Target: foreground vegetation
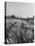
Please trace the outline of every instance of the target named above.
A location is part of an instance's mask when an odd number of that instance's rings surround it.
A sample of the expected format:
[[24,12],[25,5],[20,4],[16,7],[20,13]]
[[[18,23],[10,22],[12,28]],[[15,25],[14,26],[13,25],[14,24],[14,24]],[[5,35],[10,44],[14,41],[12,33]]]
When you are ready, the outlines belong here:
[[[16,44],[14,43],[33,43],[34,41],[34,20],[31,21],[30,19],[28,22],[24,20],[16,20],[16,21],[12,19],[9,20],[8,18],[9,21],[6,20],[6,37],[5,42],[9,44],[10,43],[11,44],[12,43]],[[10,22],[10,20],[11,20],[11,21]]]

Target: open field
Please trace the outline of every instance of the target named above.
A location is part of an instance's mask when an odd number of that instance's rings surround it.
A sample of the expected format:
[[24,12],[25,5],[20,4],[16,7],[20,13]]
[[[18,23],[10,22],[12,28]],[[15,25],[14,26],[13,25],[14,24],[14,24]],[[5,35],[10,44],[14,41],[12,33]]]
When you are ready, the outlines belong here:
[[33,19],[31,24],[31,20],[27,22],[28,21],[16,19],[6,19],[6,40],[5,38],[6,43],[11,43],[9,44],[16,43],[30,43],[34,42],[34,21]]

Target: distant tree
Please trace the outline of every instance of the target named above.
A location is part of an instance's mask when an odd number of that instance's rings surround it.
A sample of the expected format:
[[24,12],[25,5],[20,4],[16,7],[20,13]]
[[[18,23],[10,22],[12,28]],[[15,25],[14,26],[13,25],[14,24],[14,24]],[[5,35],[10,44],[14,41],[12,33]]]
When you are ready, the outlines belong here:
[[16,18],[15,15],[11,15],[13,16],[9,16],[12,18]]

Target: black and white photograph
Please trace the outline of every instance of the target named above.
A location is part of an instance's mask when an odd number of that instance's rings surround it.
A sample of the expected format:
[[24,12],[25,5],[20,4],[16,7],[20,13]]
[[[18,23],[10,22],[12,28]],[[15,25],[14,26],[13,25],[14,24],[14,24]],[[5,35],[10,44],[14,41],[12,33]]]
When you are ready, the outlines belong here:
[[21,44],[30,43],[34,43],[34,12],[33,3],[29,3],[25,2],[27,3],[21,2],[5,2],[5,44]]

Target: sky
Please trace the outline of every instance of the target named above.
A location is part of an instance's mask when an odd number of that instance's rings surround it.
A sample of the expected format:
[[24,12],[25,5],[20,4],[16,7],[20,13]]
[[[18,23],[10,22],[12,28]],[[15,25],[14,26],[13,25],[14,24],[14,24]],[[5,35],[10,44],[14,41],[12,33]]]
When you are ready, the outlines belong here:
[[28,3],[20,2],[7,2],[6,5],[6,16],[12,16],[10,15],[20,16],[24,18],[28,17],[32,17],[34,14],[33,4],[32,3]]
[[35,14],[35,3],[34,5],[34,16]]

